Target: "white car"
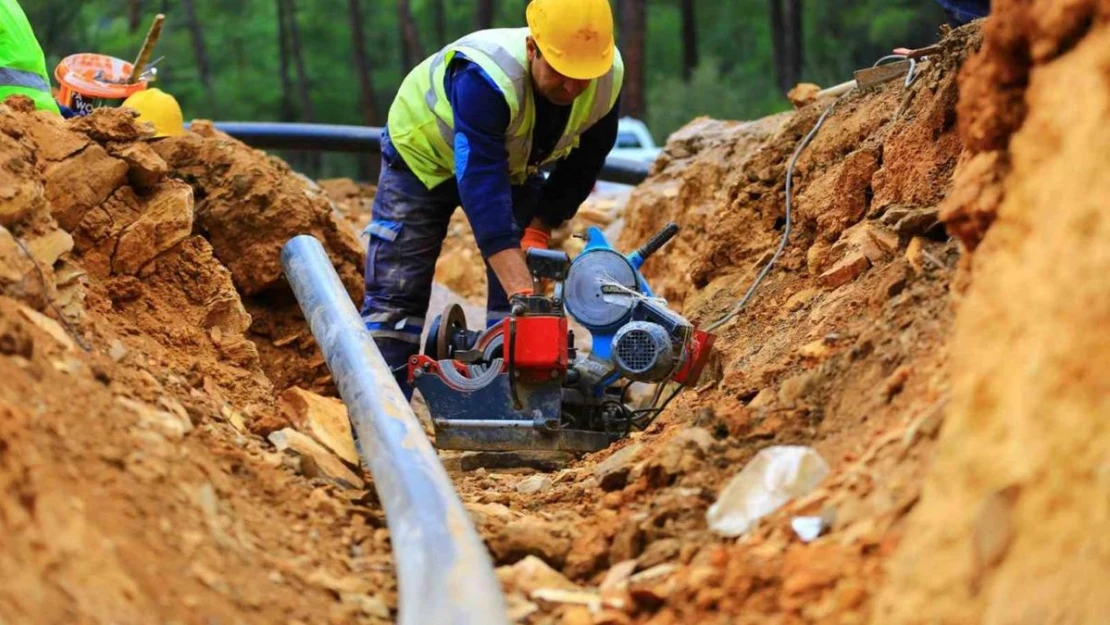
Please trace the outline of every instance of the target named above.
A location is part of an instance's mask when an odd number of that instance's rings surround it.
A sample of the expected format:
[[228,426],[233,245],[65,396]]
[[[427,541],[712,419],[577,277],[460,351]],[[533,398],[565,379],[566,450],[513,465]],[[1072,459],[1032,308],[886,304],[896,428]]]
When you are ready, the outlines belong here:
[[619,120],[617,140],[614,147],[608,155],[612,157],[640,162],[646,165],[652,164],[662,149],[656,145],[647,127],[642,121],[629,117],[624,117]]

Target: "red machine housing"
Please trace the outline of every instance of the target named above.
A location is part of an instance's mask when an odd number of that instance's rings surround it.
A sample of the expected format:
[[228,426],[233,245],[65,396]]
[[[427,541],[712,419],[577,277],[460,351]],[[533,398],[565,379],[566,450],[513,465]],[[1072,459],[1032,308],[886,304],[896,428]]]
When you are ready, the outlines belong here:
[[692,339],[687,347],[689,354],[673,378],[674,381],[688,387],[696,384],[708,359],[713,344],[716,336],[702,330],[695,330]]
[[524,316],[506,318],[500,322],[500,330],[504,339],[504,350],[507,362],[525,379],[550,379],[562,376],[568,367],[568,324],[565,316]]

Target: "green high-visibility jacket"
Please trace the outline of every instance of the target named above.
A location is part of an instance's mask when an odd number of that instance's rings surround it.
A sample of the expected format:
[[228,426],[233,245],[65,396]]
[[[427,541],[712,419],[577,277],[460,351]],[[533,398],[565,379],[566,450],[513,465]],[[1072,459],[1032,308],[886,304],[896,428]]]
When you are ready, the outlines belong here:
[[601,120],[614,106],[621,89],[624,70],[619,50],[614,56],[614,65],[606,75],[592,81],[589,87],[575,99],[563,134],[544,163],[528,165],[535,119],[534,97],[526,46],[529,28],[483,30],[473,33],[449,45],[414,68],[405,79],[389,111],[388,128],[390,139],[414,174],[430,189],[455,176],[454,139],[454,115],[443,85],[447,70],[456,53],[461,53],[479,66],[493,80],[504,96],[510,112],[510,123],[505,133],[511,184],[520,184],[545,164],[564,158],[578,145],[581,134]]
[[22,9],[16,0],[0,0],[0,102],[12,95],[18,94],[30,97],[38,108],[59,113],[59,108],[52,95],[43,52]]

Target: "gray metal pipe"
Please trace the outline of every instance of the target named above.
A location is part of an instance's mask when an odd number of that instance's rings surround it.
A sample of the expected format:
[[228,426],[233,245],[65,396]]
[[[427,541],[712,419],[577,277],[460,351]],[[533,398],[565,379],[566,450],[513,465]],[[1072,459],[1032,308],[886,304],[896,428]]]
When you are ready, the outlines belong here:
[[399,625],[508,625],[503,594],[488,553],[432,447],[340,281],[321,243],[307,234],[287,241],[281,256],[284,272],[325,358],[357,433],[364,462],[368,465],[389,525],[399,589]]

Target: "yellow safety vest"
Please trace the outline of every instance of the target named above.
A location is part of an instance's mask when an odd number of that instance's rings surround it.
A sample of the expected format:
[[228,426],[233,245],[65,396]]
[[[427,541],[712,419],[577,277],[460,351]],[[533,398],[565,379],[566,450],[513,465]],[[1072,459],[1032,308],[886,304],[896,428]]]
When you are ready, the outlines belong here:
[[0,0],[0,101],[14,94],[26,95],[34,101],[37,108],[57,113],[59,109],[53,98],[46,70],[44,56],[40,46],[22,9],[15,0]]
[[404,80],[389,111],[388,128],[390,139],[414,174],[430,189],[455,176],[454,139],[454,115],[444,85],[447,69],[456,53],[461,53],[481,67],[500,89],[510,110],[510,122],[505,134],[512,184],[521,184],[541,166],[566,157],[579,143],[581,134],[601,120],[614,106],[623,81],[623,62],[619,53],[615,53],[613,67],[607,74],[595,80],[574,102],[563,134],[544,163],[529,165],[535,116],[534,96],[526,47],[528,28],[480,30],[451,44],[413,69]]

